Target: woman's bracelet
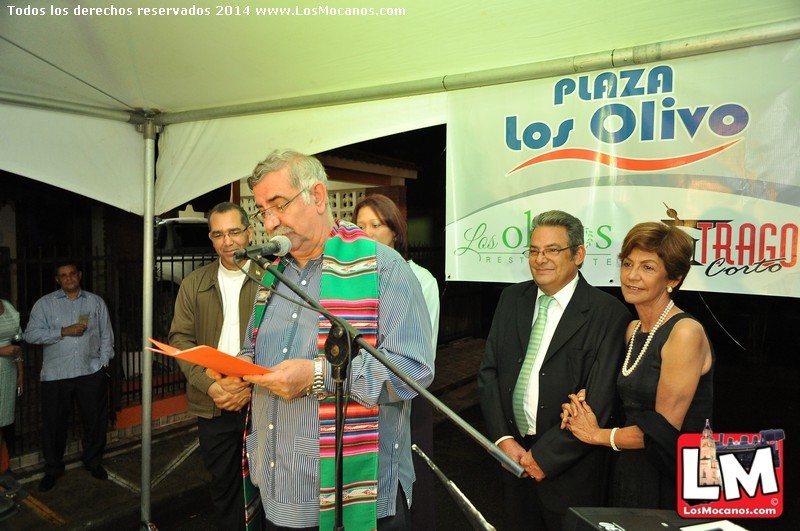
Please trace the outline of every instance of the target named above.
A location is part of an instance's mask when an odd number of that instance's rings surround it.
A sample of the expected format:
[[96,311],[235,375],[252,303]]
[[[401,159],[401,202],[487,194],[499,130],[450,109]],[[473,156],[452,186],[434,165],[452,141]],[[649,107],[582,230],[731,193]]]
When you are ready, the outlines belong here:
[[616,431],[620,428],[616,427],[615,427],[611,429],[610,436],[610,445],[613,450],[618,452],[621,450],[616,446],[615,441],[615,435]]

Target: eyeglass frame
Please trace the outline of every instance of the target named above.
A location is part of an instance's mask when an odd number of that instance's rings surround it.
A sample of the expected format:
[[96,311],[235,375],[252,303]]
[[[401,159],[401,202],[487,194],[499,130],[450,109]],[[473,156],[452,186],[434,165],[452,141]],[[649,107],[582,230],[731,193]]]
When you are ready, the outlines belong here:
[[578,247],[578,245],[570,245],[565,247],[558,249],[550,247],[546,247],[542,249],[536,250],[530,248],[525,250],[521,253],[524,256],[529,259],[532,257],[536,260],[540,254],[547,258],[552,259],[559,255],[562,252],[568,249],[574,249]]
[[[247,233],[247,230],[250,225],[246,227],[240,228],[230,229],[226,231],[211,231],[208,233],[209,237],[212,241],[221,240],[225,238],[226,236],[232,239],[240,236]],[[231,233],[234,231],[238,231],[239,232]]]
[[302,188],[299,192],[282,204],[273,206],[266,209],[262,211],[258,210],[254,213],[248,217],[253,220],[263,223],[266,217],[274,217],[275,215],[270,211],[277,209],[281,213],[283,213],[293,201],[303,193],[310,188]]

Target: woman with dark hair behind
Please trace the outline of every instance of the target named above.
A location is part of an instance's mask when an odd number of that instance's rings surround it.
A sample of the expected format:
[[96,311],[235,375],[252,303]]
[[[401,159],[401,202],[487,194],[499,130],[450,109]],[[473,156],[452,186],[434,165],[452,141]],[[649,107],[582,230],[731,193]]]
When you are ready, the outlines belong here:
[[353,221],[373,239],[395,249],[402,256],[406,259],[415,275],[420,282],[431,320],[434,348],[437,346],[439,314],[439,295],[438,284],[435,278],[428,270],[418,265],[408,258],[407,224],[397,205],[387,196],[380,194],[373,194],[367,196],[357,203],[353,212]]
[[692,239],[679,228],[656,222],[648,222],[635,225],[625,237],[619,256],[621,262],[620,285],[625,301],[634,305],[640,320],[631,322],[626,333],[627,351],[617,383],[626,416],[625,427],[600,428],[589,404],[584,401],[584,391],[569,396],[570,402],[563,405],[562,426],[579,439],[590,444],[609,446],[619,454],[613,478],[611,506],[673,509],[676,505],[676,443],[680,433],[701,433],[712,414],[714,353],[703,326],[690,315],[676,307],[671,296],[679,289],[690,269],[694,249]]
[[[398,251],[408,262],[413,272],[420,282],[431,321],[434,354],[437,346],[440,301],[437,281],[428,270],[416,264],[408,258],[407,225],[397,205],[389,198],[381,194],[373,194],[365,197],[355,206],[353,213],[353,221],[373,239]],[[435,525],[433,473],[420,457],[413,453],[413,459],[416,478],[411,509],[413,529],[434,529]],[[422,451],[431,456],[433,452],[432,418],[433,408],[425,399],[417,397],[412,400],[411,419],[411,439]]]

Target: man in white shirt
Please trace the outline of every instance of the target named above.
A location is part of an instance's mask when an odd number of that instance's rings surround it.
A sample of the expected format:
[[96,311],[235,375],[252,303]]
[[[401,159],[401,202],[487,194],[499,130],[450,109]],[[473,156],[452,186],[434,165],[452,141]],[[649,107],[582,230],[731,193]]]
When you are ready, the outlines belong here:
[[[182,350],[199,345],[208,345],[233,356],[240,351],[255,296],[264,270],[254,261],[235,258],[235,253],[251,244],[253,228],[246,213],[240,206],[224,201],[213,208],[208,217],[209,237],[219,259],[194,271],[182,282],[175,304],[175,312],[169,336],[169,344]],[[249,384],[241,383],[238,389],[232,392],[225,381],[216,381],[208,376],[204,368],[187,362],[178,361],[187,379],[188,411],[198,416],[198,435],[204,463],[211,476],[211,496],[220,530],[243,530],[245,525],[244,498],[242,487],[242,452],[247,404],[250,396]]]

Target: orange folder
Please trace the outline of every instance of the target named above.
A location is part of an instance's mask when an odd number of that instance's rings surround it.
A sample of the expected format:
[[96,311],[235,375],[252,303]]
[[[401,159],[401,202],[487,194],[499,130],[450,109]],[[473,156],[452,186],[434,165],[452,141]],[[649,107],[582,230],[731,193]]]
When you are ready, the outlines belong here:
[[241,377],[247,375],[255,375],[266,374],[271,370],[236,357],[229,355],[207,345],[200,345],[183,351],[150,338],[149,339],[157,348],[147,348],[154,352],[190,362],[214,370],[223,375]]

